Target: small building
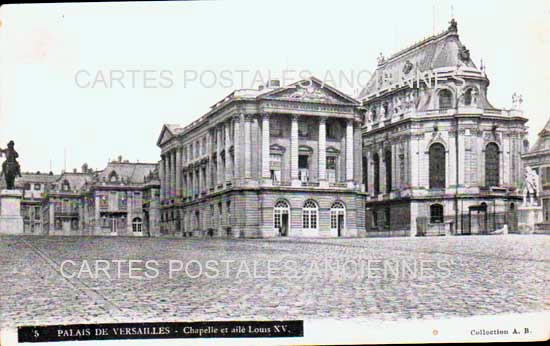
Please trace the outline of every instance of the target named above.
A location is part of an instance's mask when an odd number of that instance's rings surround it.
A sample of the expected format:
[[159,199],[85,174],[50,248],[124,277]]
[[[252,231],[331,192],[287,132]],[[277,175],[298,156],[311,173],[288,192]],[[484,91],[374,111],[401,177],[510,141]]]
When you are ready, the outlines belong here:
[[15,185],[16,189],[22,190],[21,210],[21,214],[23,217],[24,234],[42,234],[44,230],[43,217],[41,210],[41,206],[45,191],[60,177],[51,172],[47,173],[36,172],[34,173],[24,172],[21,177],[16,178]]
[[80,172],[63,172],[49,187],[44,196],[41,209],[44,233],[51,235],[125,236],[158,236],[160,224],[159,195],[160,183],[158,177],[158,167],[156,163],[138,163],[130,162],[119,157],[119,159],[108,163],[104,170],[96,171],[89,169],[85,163]]

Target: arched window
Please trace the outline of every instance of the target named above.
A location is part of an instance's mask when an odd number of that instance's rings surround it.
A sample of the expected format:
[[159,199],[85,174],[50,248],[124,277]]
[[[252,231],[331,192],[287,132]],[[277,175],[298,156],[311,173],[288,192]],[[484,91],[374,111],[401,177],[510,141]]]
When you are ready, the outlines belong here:
[[283,224],[283,215],[288,215],[286,216],[287,218],[290,213],[289,212],[289,206],[287,202],[281,200],[276,203],[274,207],[274,228],[279,230],[282,228]]
[[200,215],[199,211],[195,211],[195,229],[200,229],[201,227],[200,219]]
[[495,186],[499,186],[500,177],[499,174],[500,167],[499,162],[499,150],[498,146],[494,143],[490,143],[486,146],[485,155],[485,181],[487,187]]
[[137,217],[132,220],[132,228],[133,232],[142,232],[142,219],[138,217]]
[[384,159],[386,171],[386,193],[390,193],[392,189],[392,154],[391,150],[387,150],[385,153],[385,157]]
[[318,209],[317,205],[313,200],[309,200],[304,204],[302,212],[303,228],[304,229],[317,229],[317,227],[318,221],[317,223]]
[[66,180],[64,180],[62,184],[62,190],[65,191],[69,191],[70,189],[70,185],[68,181]]
[[367,188],[368,184],[368,161],[367,157],[363,156],[362,160],[363,178],[363,183]]
[[443,208],[444,207],[440,204],[434,204],[430,206],[430,222],[433,223],[442,223],[444,219]]
[[470,87],[464,94],[464,104],[467,105],[471,105],[472,103],[472,90]]
[[439,109],[447,109],[452,108],[452,100],[453,96],[451,91],[446,89],[444,89],[439,92]]
[[373,157],[373,161],[374,179],[374,194],[375,196],[379,194],[380,192],[380,160],[379,156],[376,152]]
[[341,229],[345,229],[345,209],[344,205],[340,202],[335,202],[331,207],[331,229],[334,230]]
[[429,172],[430,176],[429,181],[429,185],[430,189],[444,189],[446,184],[445,177],[446,172],[445,169],[445,147],[440,143],[435,143],[430,146],[429,153]]

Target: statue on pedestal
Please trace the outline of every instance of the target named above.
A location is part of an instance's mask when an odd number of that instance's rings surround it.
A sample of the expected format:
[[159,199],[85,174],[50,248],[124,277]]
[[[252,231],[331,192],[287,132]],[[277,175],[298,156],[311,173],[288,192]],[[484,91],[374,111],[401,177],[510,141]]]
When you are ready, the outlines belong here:
[[525,169],[525,185],[523,189],[523,204],[527,206],[527,201],[529,196],[529,205],[536,205],[536,201],[534,199],[539,188],[539,178],[537,173],[531,167],[527,166]]
[[18,155],[14,148],[14,141],[9,141],[7,149],[0,149],[0,157],[2,154],[6,155],[6,159],[2,165],[2,173],[4,176],[8,190],[15,190],[15,177],[21,177],[20,165],[17,161]]

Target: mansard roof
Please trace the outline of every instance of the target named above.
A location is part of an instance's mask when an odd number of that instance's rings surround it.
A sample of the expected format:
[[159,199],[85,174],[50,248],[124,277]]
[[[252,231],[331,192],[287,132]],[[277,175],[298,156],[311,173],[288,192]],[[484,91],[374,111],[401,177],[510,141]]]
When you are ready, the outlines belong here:
[[127,184],[143,184],[153,171],[154,172],[157,166],[155,163],[143,163],[123,162],[113,161],[108,163],[107,167],[97,174],[96,180],[103,181],[103,179],[109,180],[113,174],[116,176],[118,182],[123,182]]
[[550,118],[543,129],[539,132],[538,137],[536,142],[533,146],[529,151],[529,154],[532,153],[543,151],[545,150],[550,151]]
[[431,36],[409,47],[394,54],[387,59],[379,58],[378,66],[364,89],[360,93],[358,98],[362,99],[380,90],[379,79],[383,78],[391,80],[395,82],[400,82],[402,77],[406,77],[417,74],[415,72],[423,72],[440,68],[462,66],[477,69],[476,65],[472,61],[468,50],[461,42],[458,35],[456,21],[452,20],[451,24],[447,30],[439,34]]
[[69,185],[71,191],[78,191],[80,190],[93,179],[93,175],[90,173],[68,172],[63,172],[56,181],[57,185],[59,183],[58,190],[61,190],[61,185],[66,181]]

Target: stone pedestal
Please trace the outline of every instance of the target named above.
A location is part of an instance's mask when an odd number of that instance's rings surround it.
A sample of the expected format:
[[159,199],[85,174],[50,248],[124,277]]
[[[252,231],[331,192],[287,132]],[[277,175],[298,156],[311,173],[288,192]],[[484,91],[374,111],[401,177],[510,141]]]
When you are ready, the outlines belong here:
[[518,207],[518,228],[520,233],[525,234],[529,234],[534,233],[535,229],[535,225],[543,221],[543,215],[542,206],[534,205],[522,205]]
[[0,190],[0,234],[23,234],[23,219],[21,215],[20,206],[22,195],[21,191],[17,190]]

